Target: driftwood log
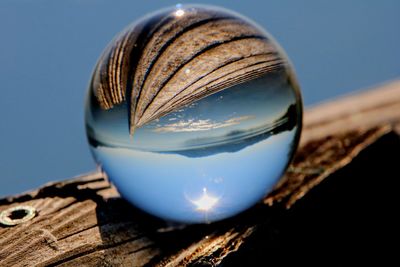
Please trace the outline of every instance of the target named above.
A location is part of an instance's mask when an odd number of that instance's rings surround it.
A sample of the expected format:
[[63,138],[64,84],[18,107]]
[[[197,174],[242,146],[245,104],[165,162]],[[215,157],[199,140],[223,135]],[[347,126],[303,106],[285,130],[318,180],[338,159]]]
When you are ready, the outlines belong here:
[[[0,211],[23,205],[33,207],[38,211],[34,218],[14,226],[0,226],[0,266],[175,266],[180,265],[207,266],[263,266],[316,264],[324,266],[346,265],[351,261],[359,264],[376,259],[381,262],[399,259],[394,250],[397,243],[398,222],[397,215],[399,201],[397,185],[400,150],[400,80],[372,90],[352,95],[310,108],[305,112],[304,127],[300,147],[282,183],[261,203],[239,216],[209,225],[172,226],[145,214],[125,202],[108,182],[104,174],[99,171],[61,182],[51,183],[34,191],[0,200]],[[10,219],[17,219],[22,214],[13,214]]]

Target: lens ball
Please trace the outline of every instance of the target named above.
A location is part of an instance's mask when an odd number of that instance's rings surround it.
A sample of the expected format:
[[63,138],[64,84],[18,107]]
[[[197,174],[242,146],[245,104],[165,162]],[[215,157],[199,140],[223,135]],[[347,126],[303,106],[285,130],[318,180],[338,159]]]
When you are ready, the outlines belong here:
[[151,14],[132,24],[114,38],[102,54],[94,70],[88,91],[86,106],[86,128],[91,151],[96,161],[102,168],[123,197],[137,207],[146,212],[169,221],[188,223],[207,223],[231,217],[249,208],[259,201],[277,185],[285,171],[297,147],[301,129],[302,107],[299,87],[287,56],[271,36],[253,22],[236,13],[212,6],[178,6]]

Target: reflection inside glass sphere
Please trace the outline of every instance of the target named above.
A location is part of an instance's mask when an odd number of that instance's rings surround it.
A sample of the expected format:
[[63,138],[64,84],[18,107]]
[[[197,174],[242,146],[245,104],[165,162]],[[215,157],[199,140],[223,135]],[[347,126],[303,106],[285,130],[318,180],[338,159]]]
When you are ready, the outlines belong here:
[[195,205],[196,209],[197,210],[201,212],[206,212],[211,210],[217,203],[219,199],[215,197],[211,196],[207,193],[207,188],[203,188],[203,193],[201,197],[199,199],[195,200],[191,200],[191,202]]
[[276,43],[261,29],[238,15],[216,8],[194,6],[180,7],[158,13],[132,25],[113,41],[100,59],[94,72],[86,103],[86,127],[91,150],[95,158],[116,186],[123,197],[144,211],[168,220],[190,223],[210,222],[230,217],[252,206],[275,187],[290,161],[297,146],[301,127],[301,101],[298,87],[287,59]]

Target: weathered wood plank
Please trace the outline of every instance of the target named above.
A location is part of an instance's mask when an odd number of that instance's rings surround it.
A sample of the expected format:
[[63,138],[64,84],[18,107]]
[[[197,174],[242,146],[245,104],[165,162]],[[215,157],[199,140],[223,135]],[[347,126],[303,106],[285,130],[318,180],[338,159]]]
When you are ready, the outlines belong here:
[[357,94],[320,105],[307,110],[304,121],[304,129],[301,141],[301,146],[282,183],[264,201],[267,205],[261,203],[243,214],[228,220],[208,225],[172,226],[145,214],[131,206],[122,199],[100,171],[78,177],[62,182],[48,184],[38,190],[0,200],[0,211],[20,205],[28,205],[36,208],[39,214],[28,222],[11,227],[0,226],[0,266],[141,266],[145,265],[164,266],[190,265],[195,264],[210,266],[222,263],[231,265],[253,245],[252,250],[259,250],[258,246],[273,247],[273,241],[267,240],[262,244],[255,239],[265,231],[273,231],[282,229],[273,224],[284,221],[288,213],[301,209],[302,203],[296,205],[302,197],[312,195],[324,186],[326,178],[336,175],[347,166],[365,149],[379,140],[393,140],[394,132],[400,126],[400,81],[382,86],[378,89]]
[[366,129],[387,123],[393,125],[399,122],[400,112],[400,81],[395,81],[378,86],[379,89],[374,89],[364,92],[354,93],[338,99],[317,105],[308,109],[304,117],[304,123],[303,134],[301,140],[302,145],[308,142],[328,135],[355,129]]

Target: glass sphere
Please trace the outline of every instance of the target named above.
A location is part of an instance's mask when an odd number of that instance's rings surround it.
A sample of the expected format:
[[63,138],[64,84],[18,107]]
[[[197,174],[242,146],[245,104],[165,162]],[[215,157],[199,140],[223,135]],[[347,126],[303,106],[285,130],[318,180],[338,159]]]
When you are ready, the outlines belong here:
[[233,12],[210,6],[176,6],[147,16],[129,26],[112,41],[102,54],[95,68],[89,88],[86,104],[86,128],[91,151],[96,161],[103,169],[123,197],[140,209],[166,220],[187,223],[205,223],[224,219],[242,212],[259,201],[276,186],[286,169],[297,147],[301,128],[302,106],[299,88],[288,58],[271,36],[253,22]]

